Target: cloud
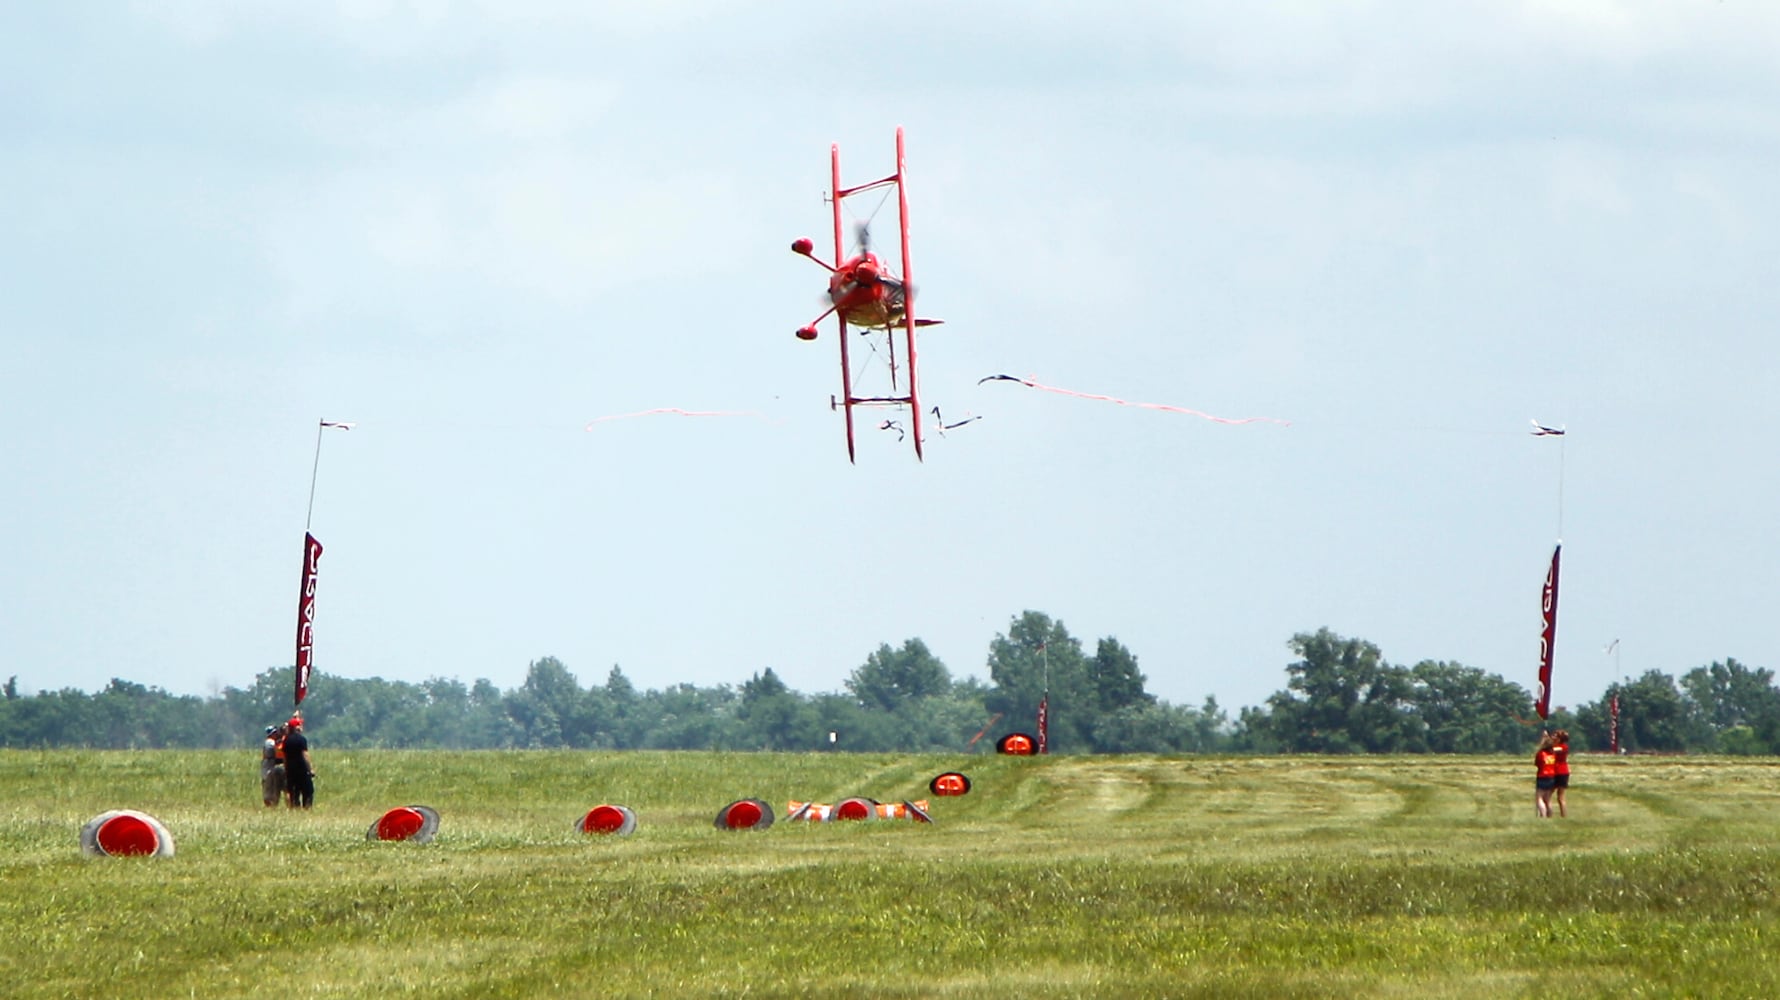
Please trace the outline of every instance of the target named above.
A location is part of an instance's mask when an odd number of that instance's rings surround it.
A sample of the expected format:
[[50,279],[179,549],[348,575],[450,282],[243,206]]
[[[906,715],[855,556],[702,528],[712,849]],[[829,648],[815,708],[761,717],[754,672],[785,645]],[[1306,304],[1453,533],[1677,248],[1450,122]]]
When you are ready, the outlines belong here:
[[595,76],[521,74],[485,77],[460,86],[459,90],[439,96],[420,95],[378,104],[315,100],[299,105],[293,115],[299,126],[314,139],[362,156],[397,154],[417,157],[449,153],[477,161],[519,145],[564,145],[588,138],[620,99],[622,88],[611,80]]
[[558,152],[510,157],[486,170],[426,172],[363,166],[315,180],[291,195],[288,209],[263,221],[262,240],[287,292],[289,310],[299,316],[319,314],[355,300],[370,302],[409,292],[426,297],[420,308],[447,311],[469,299],[543,298],[546,304],[582,304],[617,286],[675,272],[681,266],[674,254],[698,236],[698,202],[732,197],[725,177],[695,170],[676,175],[647,177],[628,174],[595,154]]
[[269,0],[132,0],[129,11],[141,22],[161,28],[169,37],[189,46],[211,46],[270,30],[304,36],[367,51],[390,54],[438,46],[441,42],[468,44],[550,34],[567,30],[591,30],[635,38],[673,32],[743,6],[734,0],[678,0],[672,3],[632,0],[577,2],[573,0],[340,0],[292,4]]

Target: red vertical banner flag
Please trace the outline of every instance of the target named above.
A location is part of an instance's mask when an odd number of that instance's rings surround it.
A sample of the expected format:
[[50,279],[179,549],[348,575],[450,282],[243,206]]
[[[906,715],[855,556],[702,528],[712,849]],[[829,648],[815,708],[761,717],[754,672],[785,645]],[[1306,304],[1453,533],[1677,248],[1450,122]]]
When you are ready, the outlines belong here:
[[1037,754],[1044,754],[1048,752],[1048,690],[1041,698],[1037,712]]
[[311,533],[305,532],[302,583],[300,591],[296,638],[295,685],[295,704],[300,705],[307,694],[313,658],[313,631],[318,565],[323,548]]
[[1536,711],[1541,719],[1547,718],[1549,714],[1553,660],[1557,623],[1561,542],[1555,546],[1542,592],[1542,625]]
[[1619,754],[1619,696],[1616,691],[1612,696],[1609,705],[1609,749],[1612,754]]

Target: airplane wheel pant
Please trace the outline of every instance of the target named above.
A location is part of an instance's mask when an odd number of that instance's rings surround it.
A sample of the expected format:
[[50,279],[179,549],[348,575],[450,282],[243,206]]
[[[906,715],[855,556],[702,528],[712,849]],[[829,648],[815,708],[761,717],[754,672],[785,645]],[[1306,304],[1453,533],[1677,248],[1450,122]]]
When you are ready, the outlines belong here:
[[174,853],[173,837],[155,817],[133,810],[112,810],[95,817],[82,828],[80,838],[83,853],[89,856],[117,856],[148,855],[170,858]]

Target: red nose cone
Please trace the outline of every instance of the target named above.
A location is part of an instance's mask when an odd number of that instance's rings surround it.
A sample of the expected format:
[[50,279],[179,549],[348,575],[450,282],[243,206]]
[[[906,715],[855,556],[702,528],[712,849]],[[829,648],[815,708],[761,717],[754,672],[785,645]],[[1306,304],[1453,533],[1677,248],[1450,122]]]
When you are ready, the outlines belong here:
[[855,266],[853,271],[855,281],[861,284],[868,284],[876,282],[880,275],[879,269],[874,265],[868,262],[863,262]]
[[814,341],[817,337],[818,333],[815,327],[811,326],[807,326],[796,331],[796,335],[800,340],[809,341]]
[[793,242],[792,247],[793,252],[802,255],[808,255],[812,253],[813,249],[813,242],[807,238],[799,238]]

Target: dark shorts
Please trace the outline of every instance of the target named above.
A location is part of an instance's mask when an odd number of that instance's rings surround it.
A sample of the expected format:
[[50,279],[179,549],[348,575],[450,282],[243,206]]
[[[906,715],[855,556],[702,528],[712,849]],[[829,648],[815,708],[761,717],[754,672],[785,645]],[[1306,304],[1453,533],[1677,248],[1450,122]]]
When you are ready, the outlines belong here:
[[1538,777],[1536,780],[1536,788],[1540,790],[1550,790],[1556,787],[1557,778],[1553,777]]
[[1569,774],[1559,774],[1553,779],[1555,788],[1567,788],[1569,783]]

